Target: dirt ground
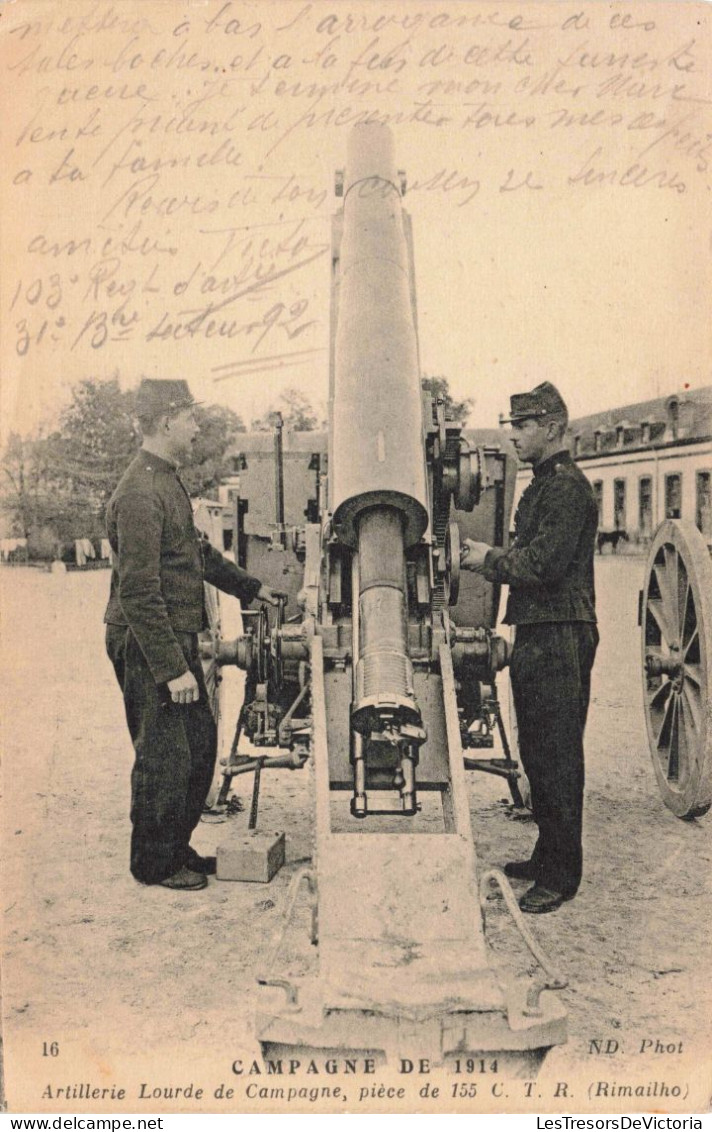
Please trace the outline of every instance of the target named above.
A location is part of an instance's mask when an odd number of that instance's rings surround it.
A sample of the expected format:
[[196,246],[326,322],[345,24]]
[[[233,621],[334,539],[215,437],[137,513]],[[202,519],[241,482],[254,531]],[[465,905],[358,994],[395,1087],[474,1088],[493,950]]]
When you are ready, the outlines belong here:
[[[103,650],[102,614],[108,583],[107,572],[53,575],[30,569],[3,570],[4,702],[4,1022],[10,1107],[17,1111],[85,1108],[43,1089],[85,1080],[108,1087],[132,1073],[151,1085],[183,1077],[236,1084],[232,1062],[257,1056],[251,1024],[259,992],[254,978],[280,920],[289,879],[310,854],[313,819],[312,786],[308,771],[264,774],[260,825],[287,833],[287,864],[269,886],[213,882],[197,896],[137,885],[128,874],[130,748],[118,689]],[[588,729],[584,883],[578,898],[553,915],[528,918],[537,937],[569,982],[561,996],[569,1012],[569,1042],[550,1051],[543,1079],[564,1082],[585,1071],[583,1078],[679,1080],[702,1087],[710,1066],[710,899],[712,815],[690,823],[678,820],[661,804],[644,735],[636,606],[644,562],[637,557],[597,559],[601,639]],[[480,863],[494,866],[529,853],[533,824],[515,816],[500,781],[472,773],[469,782],[473,826]],[[531,967],[499,900],[487,906],[488,938],[515,971]],[[205,853],[248,825],[245,811],[219,824],[201,823],[194,842]],[[587,1101],[579,1086],[574,1100],[545,1095],[544,1108],[581,1111]],[[592,1041],[617,1042],[615,1057],[591,1046]],[[180,1112],[196,1103],[183,1100],[166,1104]],[[236,779],[238,792],[249,801],[248,783]],[[612,1110],[637,1109],[634,1103],[617,1101]],[[135,1100],[123,1104],[128,1112],[142,1108]]]

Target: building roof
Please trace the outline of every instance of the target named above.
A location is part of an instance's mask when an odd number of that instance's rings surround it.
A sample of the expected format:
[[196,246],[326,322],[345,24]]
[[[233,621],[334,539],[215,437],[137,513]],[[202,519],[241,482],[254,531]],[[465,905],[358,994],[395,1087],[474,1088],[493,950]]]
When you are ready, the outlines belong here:
[[574,455],[578,457],[627,449],[636,449],[712,438],[712,385],[710,385],[611,409],[570,421],[570,432],[574,439]]

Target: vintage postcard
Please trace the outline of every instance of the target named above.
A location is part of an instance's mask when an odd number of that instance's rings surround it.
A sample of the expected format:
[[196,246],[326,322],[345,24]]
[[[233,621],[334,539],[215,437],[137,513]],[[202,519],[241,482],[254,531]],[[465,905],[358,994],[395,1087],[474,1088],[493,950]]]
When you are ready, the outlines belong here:
[[[2,506],[3,765],[2,1032],[6,1105],[11,1113],[642,1113],[658,1117],[708,1112],[712,1090],[710,971],[712,586],[711,111],[710,4],[684,1],[501,0],[6,0],[0,3]],[[219,761],[212,783],[184,785],[199,717],[209,733],[217,716]],[[177,463],[200,531],[250,578],[195,541]],[[103,520],[107,502],[142,441],[149,444]],[[203,612],[199,569],[224,592]],[[585,721],[583,834],[580,830],[581,741]],[[505,552],[515,527],[519,560]]]

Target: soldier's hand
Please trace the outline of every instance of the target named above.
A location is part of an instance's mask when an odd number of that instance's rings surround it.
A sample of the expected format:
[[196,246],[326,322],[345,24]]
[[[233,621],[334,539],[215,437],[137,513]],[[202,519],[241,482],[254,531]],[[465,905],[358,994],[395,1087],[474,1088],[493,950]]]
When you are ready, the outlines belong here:
[[265,602],[270,605],[275,606],[279,605],[279,600],[280,594],[267,585],[263,584],[258,592],[256,596],[258,600]]
[[488,544],[469,539],[465,539],[462,545],[460,553],[460,562],[461,568],[475,572],[481,572],[484,567],[486,555],[491,548]]
[[199,698],[199,688],[196,679],[189,670],[180,676],[168,682],[167,685],[173,702],[181,704],[189,704],[193,702],[197,702]]

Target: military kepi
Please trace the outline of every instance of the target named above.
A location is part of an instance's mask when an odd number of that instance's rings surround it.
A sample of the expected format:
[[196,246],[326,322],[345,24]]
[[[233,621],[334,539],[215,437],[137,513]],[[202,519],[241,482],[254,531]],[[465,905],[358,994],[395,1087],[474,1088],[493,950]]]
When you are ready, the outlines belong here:
[[187,381],[183,379],[154,379],[144,378],[139,387],[136,400],[136,409],[138,416],[157,417],[167,413],[175,413],[198,404],[190,392]]
[[562,397],[554,385],[547,381],[538,385],[530,392],[512,395],[510,399],[510,417],[503,419],[502,423],[514,423],[528,419],[544,417],[553,414],[567,414],[567,407]]

